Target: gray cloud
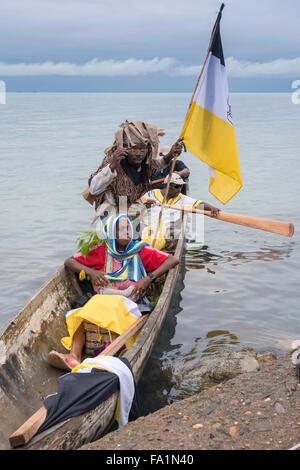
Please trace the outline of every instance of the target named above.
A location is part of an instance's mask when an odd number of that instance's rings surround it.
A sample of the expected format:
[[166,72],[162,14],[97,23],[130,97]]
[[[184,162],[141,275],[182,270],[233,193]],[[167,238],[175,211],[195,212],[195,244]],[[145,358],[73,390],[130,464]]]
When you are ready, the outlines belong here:
[[[211,31],[221,0],[171,0],[126,0],[33,0],[2,0],[0,15],[0,38],[2,46],[1,60],[8,62],[43,62],[48,60],[59,62],[85,63],[96,57],[100,59],[126,60],[129,56],[148,60],[154,57],[172,57],[184,64],[198,63],[204,58]],[[225,54],[243,60],[265,62],[281,58],[291,58],[298,57],[300,49],[300,37],[298,33],[298,24],[300,13],[300,2],[296,0],[286,0],[282,2],[271,0],[227,0],[223,15],[222,24],[222,35]]]
[[55,63],[48,61],[41,63],[23,63],[11,64],[0,62],[0,75],[5,76],[33,76],[44,75],[48,76],[52,75],[73,76],[134,76],[151,73],[164,72],[171,70],[175,61],[169,58],[146,60],[132,58],[122,61],[109,60],[101,61],[94,59],[83,64],[76,64],[67,62]]
[[[11,64],[0,61],[0,76],[49,76],[53,75],[66,76],[97,76],[101,77],[138,76],[147,74],[160,73],[166,74],[174,77],[179,76],[186,77],[199,75],[201,69],[201,65],[193,65],[187,66],[181,64],[173,58],[156,58],[148,60],[144,59],[129,58],[123,61],[109,60],[100,61],[96,58],[83,64],[79,64],[67,62],[55,62],[47,61],[40,63],[19,63]],[[300,76],[300,57],[293,59],[279,59],[265,63],[259,62],[241,61],[232,57],[226,58],[226,69],[229,77],[249,78],[254,77],[293,77]]]
[[[221,0],[128,0],[26,0],[2,0],[0,10],[0,40],[2,46],[0,60],[0,79],[5,77],[8,90],[25,91],[53,90],[76,91],[184,91],[193,89],[194,83],[206,54],[211,32]],[[286,0],[282,2],[271,0],[225,0],[226,5],[221,24],[221,31],[227,70],[231,89],[239,91],[285,91],[290,89],[290,79],[294,80],[299,78],[300,37],[299,32],[300,0]]]

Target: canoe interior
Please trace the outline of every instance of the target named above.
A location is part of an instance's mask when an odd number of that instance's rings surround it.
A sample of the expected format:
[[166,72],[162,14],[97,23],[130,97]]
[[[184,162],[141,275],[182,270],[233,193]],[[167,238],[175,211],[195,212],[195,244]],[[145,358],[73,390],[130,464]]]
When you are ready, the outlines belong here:
[[[55,369],[47,364],[47,354],[53,349],[64,352],[60,339],[67,334],[65,315],[70,309],[70,303],[80,292],[80,286],[63,266],[58,271],[50,281],[46,283],[9,325],[0,338],[0,413],[1,417],[0,432],[0,449],[10,449],[8,437],[35,412],[41,407],[46,396],[57,391],[57,379],[63,372]],[[75,449],[87,442],[99,437],[113,420],[117,397],[116,393],[94,410],[81,416],[70,419],[36,436],[23,448],[40,449]],[[169,306],[180,265],[178,265],[168,273],[162,293],[155,308],[147,321],[133,347],[126,353],[126,357],[130,362],[136,381],[139,379],[163,322]],[[184,247],[184,237],[178,241],[175,255],[181,258]],[[183,218],[183,234],[186,224],[186,214]]]

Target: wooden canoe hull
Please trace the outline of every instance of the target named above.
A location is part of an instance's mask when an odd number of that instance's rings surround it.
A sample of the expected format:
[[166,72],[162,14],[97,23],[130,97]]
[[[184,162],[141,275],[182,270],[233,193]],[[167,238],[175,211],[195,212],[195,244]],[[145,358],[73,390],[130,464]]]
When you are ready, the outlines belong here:
[[[79,293],[78,288],[63,266],[46,285],[39,291],[19,314],[10,324],[0,339],[0,411],[1,415],[0,434],[0,449],[10,449],[8,437],[38,409],[42,406],[44,398],[48,395],[57,391],[57,378],[61,375],[61,371],[56,370],[47,364],[47,356],[50,350],[54,349],[64,352],[60,342],[61,337],[67,335],[65,320],[65,314],[70,308],[69,302]],[[64,421],[36,436],[26,445],[19,449],[35,449],[39,450],[54,449],[75,449],[86,443],[99,438],[113,421],[117,398],[116,393],[95,409],[80,416]],[[130,362],[136,381],[138,381],[152,349],[166,315],[172,296],[177,276],[180,268],[180,263],[168,273],[162,293],[156,306],[147,321],[133,347],[124,355]],[[184,239],[179,239],[175,255],[181,259],[184,248]],[[183,229],[186,225],[186,216],[184,216]]]

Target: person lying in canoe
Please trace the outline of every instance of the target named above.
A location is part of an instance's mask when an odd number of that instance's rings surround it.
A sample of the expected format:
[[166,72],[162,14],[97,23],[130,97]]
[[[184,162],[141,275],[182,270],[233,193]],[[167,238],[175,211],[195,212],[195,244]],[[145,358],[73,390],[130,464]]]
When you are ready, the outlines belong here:
[[70,354],[62,354],[52,350],[48,357],[48,362],[53,366],[64,369],[71,369],[81,363],[81,355],[85,340],[83,321],[85,320],[104,328],[111,330],[118,335],[124,332],[142,313],[150,310],[149,306],[143,297],[147,289],[154,280],[162,275],[179,263],[178,258],[150,247],[146,242],[133,240],[133,228],[131,218],[124,214],[120,214],[110,218],[103,230],[104,243],[98,245],[91,250],[85,258],[79,252],[65,261],[65,266],[69,268],[76,273],[84,273],[92,279],[94,290],[102,293],[94,295],[82,308],[68,312],[66,319],[68,330],[70,336],[62,339],[62,344],[70,350]]
[[159,140],[159,136],[164,135],[166,131],[157,129],[156,125],[138,121],[130,122],[126,121],[120,125],[120,129],[115,134],[115,139],[112,145],[103,151],[106,156],[97,171],[92,174],[89,179],[89,192],[94,197],[96,213],[100,215],[107,207],[112,214],[111,208],[119,206],[119,197],[126,197],[127,203],[127,209],[138,201],[141,196],[151,188],[151,175],[158,169],[163,169],[168,166],[173,158],[181,153],[182,149],[182,144],[177,142],[171,147],[167,153],[158,156]]
[[[157,248],[171,250],[174,244],[174,240],[178,240],[181,232],[182,212],[178,210],[174,210],[170,208],[163,208],[159,231],[157,228],[161,207],[157,204],[163,202],[167,186],[168,176],[164,179],[164,188],[151,190],[141,197],[148,211],[142,213],[142,240],[152,244],[156,236],[156,241],[155,245]],[[168,194],[167,193],[166,203],[173,206],[183,206],[195,208],[201,204],[201,209],[207,210],[211,211],[213,217],[217,216],[219,209],[203,201],[194,199],[181,193],[183,187],[186,183],[178,174],[173,173],[171,177]]]

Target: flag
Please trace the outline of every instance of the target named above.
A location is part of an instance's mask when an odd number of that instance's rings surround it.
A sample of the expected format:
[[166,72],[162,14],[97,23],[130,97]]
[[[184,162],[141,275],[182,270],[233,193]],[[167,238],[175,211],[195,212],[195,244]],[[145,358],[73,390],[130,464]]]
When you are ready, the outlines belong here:
[[209,188],[210,193],[225,205],[239,190],[242,186],[234,128],[229,97],[228,85],[220,33],[221,8],[212,35],[209,50],[190,105],[180,136],[188,151],[195,155],[209,166],[210,181]]

